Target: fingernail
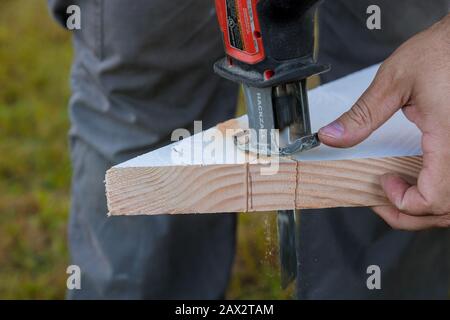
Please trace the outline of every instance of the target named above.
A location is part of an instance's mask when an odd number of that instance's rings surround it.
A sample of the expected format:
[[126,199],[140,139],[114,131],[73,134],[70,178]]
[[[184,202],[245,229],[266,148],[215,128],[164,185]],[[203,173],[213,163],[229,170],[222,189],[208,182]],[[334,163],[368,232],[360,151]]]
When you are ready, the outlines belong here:
[[344,132],[344,128],[340,122],[339,121],[335,121],[331,123],[324,127],[319,130],[319,134],[334,138],[341,138]]

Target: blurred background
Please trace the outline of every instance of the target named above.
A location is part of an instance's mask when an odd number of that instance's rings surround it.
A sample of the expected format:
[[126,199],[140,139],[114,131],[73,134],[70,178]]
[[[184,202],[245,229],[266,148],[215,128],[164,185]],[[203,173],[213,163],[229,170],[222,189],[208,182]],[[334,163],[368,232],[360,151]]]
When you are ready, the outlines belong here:
[[[68,124],[67,105],[70,92],[68,79],[72,55],[70,33],[59,27],[51,18],[48,12],[46,0],[0,0],[0,299],[64,299],[67,275],[65,270],[69,264],[66,235],[66,227],[70,197],[71,170],[68,155]],[[238,248],[227,298],[245,299],[267,299],[292,298],[293,288],[280,289],[275,217],[273,213],[239,214]]]

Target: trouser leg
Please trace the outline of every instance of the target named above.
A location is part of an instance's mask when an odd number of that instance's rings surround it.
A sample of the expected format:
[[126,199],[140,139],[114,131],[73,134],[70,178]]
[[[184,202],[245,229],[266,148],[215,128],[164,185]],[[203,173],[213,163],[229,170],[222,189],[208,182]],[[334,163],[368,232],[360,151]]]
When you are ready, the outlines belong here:
[[145,299],[168,298],[216,299],[224,296],[229,277],[235,249],[235,215],[231,214],[116,217],[107,217],[107,212],[104,185],[104,173],[112,165],[84,142],[76,139],[72,148],[73,177],[72,190],[72,202],[69,229],[69,239],[72,262],[81,268],[81,290],[69,290],[68,297],[73,299],[110,298],[124,298]]
[[224,296],[234,255],[236,218],[233,214],[116,217],[107,218],[104,183],[105,172],[113,165],[137,154],[149,151],[169,142],[171,132],[176,128],[192,126],[193,120],[203,120],[203,129],[232,117],[237,98],[237,85],[213,75],[212,63],[224,54],[212,2],[200,0],[193,1],[171,0],[79,0],[82,16],[82,29],[74,33],[76,54],[72,75],[73,94],[70,103],[73,172],[71,213],[69,231],[69,239],[72,263],[80,266],[82,274],[81,291],[69,291],[69,298],[219,298]]
[[[375,299],[408,298],[417,299],[448,298],[450,279],[450,230],[430,230],[415,232],[393,230],[368,208],[338,208],[323,210],[303,210],[300,224],[298,295],[300,299]],[[320,13],[320,35],[319,58],[323,63],[332,63],[332,71],[322,76],[322,82],[335,79],[383,60],[408,38],[436,21],[448,12],[448,0],[438,0],[426,2],[419,0],[400,0],[395,2],[387,0],[328,0],[323,3]],[[381,10],[382,25],[380,30],[369,30],[366,26],[366,10],[369,5],[378,5]],[[368,289],[367,280],[375,272],[367,268],[372,265],[380,267],[380,289]]]

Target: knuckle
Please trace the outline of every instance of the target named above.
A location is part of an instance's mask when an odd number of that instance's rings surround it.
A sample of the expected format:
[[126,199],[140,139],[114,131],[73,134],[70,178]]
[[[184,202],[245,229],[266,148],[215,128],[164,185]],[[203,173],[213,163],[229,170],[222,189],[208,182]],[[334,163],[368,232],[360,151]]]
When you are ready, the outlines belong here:
[[401,230],[402,228],[402,222],[397,218],[393,218],[395,219],[383,219],[386,223],[388,225],[394,230]]
[[[418,184],[414,191],[410,196],[410,207],[415,207],[420,208],[421,211],[425,211],[429,214],[435,212],[436,205],[440,202],[440,196],[438,192],[434,186],[430,185],[424,186],[420,185],[420,181],[418,181]],[[421,177],[418,178],[421,179]]]
[[423,208],[422,211],[424,211],[428,213],[431,213],[436,212],[436,201],[432,198],[426,198],[428,199],[424,199],[422,207]]
[[429,213],[438,214],[444,214],[445,212],[444,208],[442,206],[442,199],[437,193],[433,192],[432,193],[423,198],[423,209]]
[[392,60],[388,59],[386,62],[381,65],[376,75],[377,83],[388,83],[392,85],[394,83],[400,78],[400,74],[401,70],[395,67],[393,67]]
[[439,218],[437,222],[437,227],[445,228],[449,228],[450,226],[450,213],[447,214]]
[[391,86],[401,81],[405,78],[405,74],[407,71],[403,68],[398,68],[399,62],[397,57],[391,56],[382,63],[376,74],[376,79],[378,84],[383,84],[386,86]]
[[368,127],[366,126],[372,127],[374,118],[373,112],[369,106],[365,98],[361,97],[353,106],[347,113],[347,116],[354,122],[359,126],[364,127]]
[[401,226],[397,224],[393,223],[388,223],[390,227],[394,230],[402,230]]

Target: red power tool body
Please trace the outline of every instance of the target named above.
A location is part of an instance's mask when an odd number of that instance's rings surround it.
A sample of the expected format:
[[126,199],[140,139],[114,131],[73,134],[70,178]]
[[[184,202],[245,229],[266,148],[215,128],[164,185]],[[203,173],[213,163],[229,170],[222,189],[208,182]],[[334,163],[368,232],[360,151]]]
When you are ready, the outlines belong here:
[[216,7],[219,23],[223,34],[223,38],[227,55],[245,63],[252,64],[260,62],[265,59],[263,42],[258,17],[253,14],[256,12],[256,1],[224,1],[216,0]]

